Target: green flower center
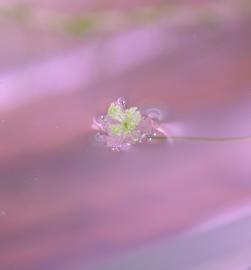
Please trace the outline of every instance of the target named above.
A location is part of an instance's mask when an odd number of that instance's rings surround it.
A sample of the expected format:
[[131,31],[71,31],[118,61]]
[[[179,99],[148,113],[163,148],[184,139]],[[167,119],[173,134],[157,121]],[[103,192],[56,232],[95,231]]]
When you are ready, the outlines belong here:
[[119,123],[113,124],[109,124],[109,128],[112,134],[116,136],[126,135],[130,135],[130,133],[136,129],[142,119],[141,114],[137,107],[132,107],[128,109],[125,110],[115,103],[112,103],[109,108],[108,111],[107,116]]

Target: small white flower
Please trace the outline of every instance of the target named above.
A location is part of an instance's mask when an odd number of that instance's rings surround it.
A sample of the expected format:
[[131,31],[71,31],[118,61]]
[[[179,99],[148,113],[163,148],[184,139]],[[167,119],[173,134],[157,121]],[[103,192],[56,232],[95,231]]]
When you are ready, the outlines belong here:
[[109,108],[108,111],[107,116],[116,121],[117,122],[113,124],[109,124],[109,128],[113,135],[118,136],[122,136],[120,135],[126,136],[130,136],[130,135],[138,126],[142,118],[141,114],[137,107],[132,107],[128,109],[124,110],[121,106],[115,103],[112,103]]
[[140,111],[137,107],[133,107],[127,108],[125,102],[122,98],[120,98],[111,104],[108,109],[106,115],[95,119],[93,123],[93,128],[99,131],[98,136],[98,140],[114,150],[128,150],[131,145],[141,142],[154,133],[155,127],[155,123],[153,120],[146,116],[143,117]]

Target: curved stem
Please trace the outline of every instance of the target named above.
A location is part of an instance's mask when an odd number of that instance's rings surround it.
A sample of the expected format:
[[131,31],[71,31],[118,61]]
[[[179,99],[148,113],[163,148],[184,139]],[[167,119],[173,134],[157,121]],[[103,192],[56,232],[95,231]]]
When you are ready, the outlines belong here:
[[156,136],[150,137],[151,139],[160,140],[175,140],[194,141],[202,141],[213,142],[236,141],[251,140],[251,135],[246,135],[248,136],[242,136],[224,137],[213,137],[195,136]]

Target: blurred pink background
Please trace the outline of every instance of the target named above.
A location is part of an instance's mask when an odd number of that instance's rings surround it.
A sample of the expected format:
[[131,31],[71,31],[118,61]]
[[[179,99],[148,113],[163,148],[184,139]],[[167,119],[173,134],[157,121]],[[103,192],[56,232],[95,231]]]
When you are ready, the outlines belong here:
[[234,136],[251,134],[251,7],[249,1],[185,1],[97,1],[75,1],[2,0],[0,4],[0,239],[0,270],[68,270],[83,269],[93,263],[102,265],[103,260],[109,258],[114,259],[128,252],[132,254],[146,245],[154,244],[181,236],[185,233],[203,234],[201,228],[208,228],[218,220],[223,224],[239,218],[243,208],[249,209],[251,201],[251,142],[177,142],[173,144],[163,143],[136,146],[129,153],[116,153],[96,145],[91,128],[92,117],[105,112],[111,102],[121,96],[127,99],[130,105],[144,109],[154,107],[162,110],[163,118],[177,135]]

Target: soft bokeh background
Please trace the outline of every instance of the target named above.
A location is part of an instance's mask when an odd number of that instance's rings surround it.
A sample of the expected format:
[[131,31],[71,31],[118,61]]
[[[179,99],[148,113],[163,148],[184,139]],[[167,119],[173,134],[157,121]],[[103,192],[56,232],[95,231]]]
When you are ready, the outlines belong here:
[[[143,109],[153,107],[161,109],[164,121],[170,123],[170,128],[178,135],[233,136],[251,134],[251,6],[249,0],[222,0],[218,1],[196,0],[160,1],[150,0],[127,1],[103,0],[0,0],[0,248],[0,270],[80,270],[95,265],[100,269],[184,269],[183,258],[188,263],[199,261],[205,265],[199,269],[232,269],[230,264],[223,268],[222,261],[229,260],[228,253],[223,252],[230,242],[231,233],[223,229],[211,238],[207,232],[251,214],[251,141],[217,143],[191,142],[159,143],[135,147],[130,153],[116,153],[95,144],[91,127],[92,117],[105,111],[110,102],[121,96],[125,97],[131,105],[136,105]],[[156,258],[160,255],[179,260],[181,265],[168,266],[161,260],[155,266],[151,266],[141,257],[130,263],[115,267],[105,266],[107,260],[111,263],[126,254],[137,257],[138,251],[150,245],[158,246]],[[234,231],[233,246],[240,247],[241,240],[251,233],[244,220]],[[187,246],[186,234],[203,240],[189,240],[190,255],[194,260],[189,259],[183,248]],[[217,245],[221,244],[221,265],[211,253]],[[215,268],[206,268],[206,262],[212,263]],[[201,257],[197,254],[203,249],[206,255]],[[154,253],[150,250],[145,259]],[[246,244],[247,250],[251,250],[251,245]],[[236,269],[245,269],[235,264]]]

